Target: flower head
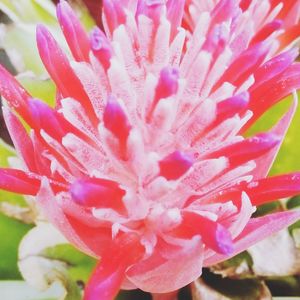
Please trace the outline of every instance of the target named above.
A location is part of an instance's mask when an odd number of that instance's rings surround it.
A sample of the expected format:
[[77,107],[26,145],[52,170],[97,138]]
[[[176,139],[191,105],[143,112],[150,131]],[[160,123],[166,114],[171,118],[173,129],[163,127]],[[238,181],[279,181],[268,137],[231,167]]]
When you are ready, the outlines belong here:
[[[113,299],[120,288],[139,288],[154,293],[165,293],[181,288],[201,275],[202,266],[208,266],[235,255],[260,240],[296,221],[300,216],[298,211],[282,212],[258,218],[251,217],[257,206],[268,202],[300,193],[300,172],[266,178],[296,108],[297,100],[296,94],[290,109],[270,131],[246,138],[243,133],[266,111],[300,86],[300,65],[294,62],[299,50],[292,44],[299,30],[298,17],[300,1],[250,0],[190,1],[104,0],[103,14],[104,32],[96,27],[88,37],[67,1],[61,1],[57,8],[58,19],[74,59],[69,59],[47,29],[40,24],[37,28],[37,44],[42,61],[57,87],[56,108],[50,107],[38,99],[33,99],[6,70],[0,68],[0,90],[10,108],[4,108],[5,120],[16,148],[24,163],[23,169],[0,169],[0,188],[24,194],[34,195],[45,215],[79,249],[101,259],[90,280],[85,292],[85,299]],[[19,116],[32,128],[29,134],[24,129]]]

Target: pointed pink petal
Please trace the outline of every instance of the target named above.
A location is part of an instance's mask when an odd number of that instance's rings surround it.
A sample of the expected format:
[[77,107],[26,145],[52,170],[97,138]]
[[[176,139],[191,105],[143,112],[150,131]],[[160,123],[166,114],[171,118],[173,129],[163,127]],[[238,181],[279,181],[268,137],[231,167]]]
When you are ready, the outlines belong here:
[[125,272],[129,265],[140,259],[144,252],[144,248],[139,243],[136,235],[124,234],[123,236],[115,238],[106,248],[106,250],[101,257],[101,260],[94,271],[88,283],[84,293],[84,300],[113,300],[119,291],[124,278],[125,278]]
[[254,74],[255,82],[251,90],[253,90],[263,83],[269,80],[270,80],[284,71],[293,63],[299,54],[299,50],[297,48],[293,48],[280,54],[274,57],[266,62],[256,70],[255,70]]
[[[230,257],[235,255],[243,251],[262,240],[266,238],[274,233],[279,231],[294,223],[300,219],[300,210],[296,211],[288,211],[276,213],[261,217],[251,219],[244,229],[240,235],[234,242],[235,247],[234,252]],[[203,266],[210,266],[217,263],[221,261],[230,258],[224,255],[216,254],[206,259]]]
[[168,1],[167,2],[167,17],[170,22],[171,26],[171,39],[173,39],[177,33],[179,31],[177,30],[181,24],[183,16],[184,10],[185,0],[170,0]]
[[0,93],[7,101],[10,107],[17,111],[24,119],[28,119],[29,115],[27,107],[27,102],[30,97],[31,97],[19,83],[4,67],[0,65]]
[[279,19],[277,19],[265,25],[261,30],[257,32],[250,42],[249,46],[250,45],[251,46],[259,42],[261,42],[265,40],[274,32],[281,28],[283,22]]
[[37,170],[36,164],[33,153],[34,153],[34,150],[32,142],[27,133],[24,127],[17,117],[7,108],[3,106],[3,114],[7,128],[13,141],[13,143],[17,151],[20,156],[24,161],[27,168],[32,172],[36,172]]
[[58,88],[59,91],[64,98],[71,97],[77,100],[85,107],[86,111],[91,118],[96,118],[95,114],[89,99],[86,93],[83,88],[81,83],[75,74],[71,67],[67,57],[53,37],[49,31],[42,25],[37,26],[36,36],[39,53],[45,67]]
[[278,17],[279,18],[284,20],[284,26],[287,28],[291,27],[293,25],[298,23],[299,19],[300,8],[300,4],[299,0],[291,1],[293,0],[284,0],[286,1],[282,1],[284,5],[279,14]]
[[40,184],[40,180],[33,176],[21,170],[13,169],[0,168],[0,188],[11,192],[29,195],[36,195],[39,189]]
[[270,49],[270,43],[262,42],[249,48],[239,55],[235,61],[228,67],[224,74],[215,85],[213,89],[215,91],[219,87],[225,82],[229,82],[235,86],[239,86],[259,67],[266,57]]
[[104,0],[102,1],[103,5],[103,22],[106,26],[111,35],[118,26],[125,23],[126,19],[126,17],[123,6],[122,8],[122,5],[119,0]]
[[279,145],[280,139],[277,135],[270,133],[263,133],[255,136],[230,145],[220,149],[205,156],[206,159],[211,158],[217,158],[223,156],[228,157],[229,161],[231,167],[238,166],[246,162],[261,156],[275,148],[277,149],[278,143]]
[[68,3],[64,0],[62,0],[57,6],[57,17],[67,42],[72,53],[76,61],[84,61],[89,62],[89,53],[90,49],[89,44],[89,39],[78,18]]
[[293,91],[300,88],[300,63],[295,63],[287,68],[285,71],[276,76],[260,85],[256,89],[255,85],[250,91],[250,98],[249,109],[253,112],[253,116],[247,124],[244,130],[248,128],[252,124],[266,111],[271,107],[288,95]]
[[265,178],[257,181],[253,181],[247,185],[247,187],[243,190],[247,193],[251,200],[252,204],[258,206],[266,203],[272,201],[295,196],[300,194],[300,172],[290,174],[275,176],[276,177]]

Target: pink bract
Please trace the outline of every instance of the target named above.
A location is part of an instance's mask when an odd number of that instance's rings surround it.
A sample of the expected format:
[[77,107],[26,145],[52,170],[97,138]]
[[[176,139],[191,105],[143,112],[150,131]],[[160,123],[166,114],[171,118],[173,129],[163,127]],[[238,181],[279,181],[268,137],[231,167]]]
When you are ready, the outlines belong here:
[[[54,109],[37,99],[33,99],[6,70],[0,68],[0,90],[8,105],[4,110],[5,120],[16,148],[24,163],[24,169],[0,169],[0,187],[9,191],[36,196],[36,200],[46,216],[76,247],[93,256],[101,259],[86,288],[84,300],[112,300],[121,288],[130,289],[138,288],[153,293],[168,293],[187,285],[201,275],[202,268],[229,258],[300,218],[299,211],[280,212],[257,218],[251,217],[258,205],[300,193],[300,173],[287,174],[266,178],[298,104],[296,94],[289,110],[270,131],[246,138],[243,134],[260,116],[275,104],[300,87],[300,64],[294,62],[299,50],[293,43],[300,30],[299,19],[300,1],[258,0],[223,0],[219,1],[191,0],[146,1],[130,0],[104,0],[103,13],[104,33],[97,27],[88,36],[67,2],[61,1],[57,7],[57,16],[74,59],[69,59],[47,29],[40,24],[37,28],[37,43],[40,55],[47,70],[57,87],[56,105]],[[29,135],[19,120],[19,115],[31,128]]]

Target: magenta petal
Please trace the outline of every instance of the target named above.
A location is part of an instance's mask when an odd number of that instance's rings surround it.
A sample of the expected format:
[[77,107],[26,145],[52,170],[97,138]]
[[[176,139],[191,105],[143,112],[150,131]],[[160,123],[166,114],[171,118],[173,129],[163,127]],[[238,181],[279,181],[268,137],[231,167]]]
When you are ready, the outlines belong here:
[[84,300],[112,300],[117,294],[125,277],[125,272],[129,265],[140,259],[145,249],[140,245],[137,237],[133,234],[124,234],[115,238],[110,244],[106,245],[106,250],[101,257],[101,260],[94,271],[86,287],[84,295]]
[[[257,218],[252,218],[248,223],[240,235],[236,239],[234,242],[235,247],[234,252],[229,256],[231,257],[243,251],[274,233],[279,231],[294,223],[300,219],[300,210],[296,211],[289,211],[276,213],[261,217]],[[206,259],[203,266],[209,266],[217,263],[225,259],[227,259],[230,257],[224,255],[216,254]]]
[[122,198],[125,194],[125,191],[121,189],[117,183],[109,180],[94,178],[88,178],[84,179],[80,179],[74,182],[70,187],[70,192],[74,201],[78,204],[82,206],[89,207],[94,207],[98,208],[102,207],[111,208],[118,210],[125,210],[124,205],[122,202]]
[[175,180],[182,176],[184,174],[190,169],[193,164],[193,159],[187,155],[179,151],[175,151],[169,155],[159,162],[160,170],[160,175],[164,177],[168,180]]
[[265,25],[252,39],[250,45],[252,45],[262,41],[268,38],[272,33],[281,28],[282,24],[283,24],[282,20],[278,19],[279,20],[275,20]]
[[57,16],[63,32],[67,42],[74,57],[78,61],[84,61],[89,62],[89,52],[90,50],[88,37],[81,24],[78,18],[73,11],[68,3],[64,0],[57,5]]
[[113,51],[112,46],[109,40],[106,36],[101,30],[100,28],[96,27],[91,31],[90,38],[91,49],[93,53],[98,60],[103,66],[106,71],[110,66],[110,60],[113,54]]
[[178,230],[174,230],[175,235],[187,237],[196,235],[200,235],[203,242],[207,249],[212,249],[216,252],[229,255],[233,252],[233,244],[231,235],[227,228],[221,224],[204,217],[196,213],[188,211],[183,212],[183,220],[181,225],[179,225]]
[[71,97],[77,100],[84,106],[87,113],[89,114],[90,118],[95,118],[95,113],[92,107],[89,99],[81,83],[75,74],[70,65],[69,61],[67,57],[58,44],[50,32],[43,25],[37,25],[36,36],[39,53],[44,64],[49,74],[55,83],[61,95],[66,98]]
[[107,105],[106,105],[103,117],[104,125],[107,129],[111,131],[111,133],[117,137],[121,143],[125,143],[128,137],[131,127],[131,126],[127,117],[123,109],[117,101],[115,97],[111,95],[108,99]]
[[105,27],[107,27],[107,30],[112,34],[115,29],[121,24],[124,24],[126,20],[125,11],[124,13],[124,8],[120,2],[122,2],[118,0],[104,0],[102,1],[103,5],[103,22]]
[[38,131],[41,129],[45,130],[50,135],[58,140],[62,139],[61,138],[64,134],[57,116],[57,112],[53,109],[51,108],[45,103],[37,99],[30,99],[28,105],[28,106],[31,116],[32,123],[30,124],[32,128],[37,130]]
[[257,206],[272,201],[284,198],[289,198],[300,194],[300,172],[265,178],[255,181],[250,182],[244,190],[250,198],[253,205]]
[[222,77],[216,85],[216,87],[219,87],[221,83],[227,81],[231,83],[236,86],[240,86],[261,64],[264,60],[270,50],[270,44],[265,42],[261,42],[249,48],[242,53],[227,69]]
[[23,194],[30,195],[36,195],[39,189],[40,184],[40,180],[28,174],[21,170],[0,168],[0,189],[3,189],[7,191]]
[[27,102],[31,96],[28,93],[10,73],[1,65],[0,66],[0,93],[7,101],[10,107],[16,110],[24,119],[28,119],[29,115],[27,107]]
[[262,83],[271,79],[285,70],[291,65],[299,54],[299,50],[297,48],[293,48],[287,51],[286,51],[267,61],[254,72],[255,82],[253,86],[253,88]]
[[18,118],[7,108],[3,106],[3,114],[8,130],[13,141],[15,147],[17,151],[23,159],[27,168],[32,172],[37,171],[36,163],[33,155],[34,151],[33,144],[31,140],[24,127]]
[[219,102],[218,101],[217,107],[217,111],[216,122],[220,123],[221,122],[228,118],[232,117],[236,114],[245,111],[248,105],[249,101],[249,93],[247,92],[243,92],[239,94]]
[[180,25],[182,21],[184,10],[185,0],[170,0],[168,1],[167,2],[167,17],[171,24],[171,38],[175,38],[174,37],[177,33],[178,28]]
[[275,148],[277,149],[277,146],[280,142],[280,137],[275,134],[271,133],[262,133],[239,142],[220,149],[220,150],[213,152],[207,155],[206,158],[217,158],[223,156],[229,157],[228,158],[231,166],[237,166],[242,164],[248,161],[259,157],[270,151]]
[[285,70],[283,72],[267,81],[265,81],[257,87],[254,84],[250,91],[250,99],[249,108],[254,114],[250,121],[247,124],[246,129],[252,124],[265,112],[278,102],[282,100],[292,92],[300,87],[300,63],[296,63],[291,65]]
[[157,101],[162,98],[166,98],[171,96],[177,93],[179,82],[178,84],[179,76],[179,70],[173,67],[166,67],[161,70],[158,83],[156,89],[156,93],[155,97]]
[[85,290],[84,296],[83,300],[112,300],[116,296],[120,289],[123,280],[125,275],[125,271],[124,267],[120,267],[116,266],[110,273],[104,267],[111,268],[112,265],[106,263],[101,260],[94,271],[89,281]]

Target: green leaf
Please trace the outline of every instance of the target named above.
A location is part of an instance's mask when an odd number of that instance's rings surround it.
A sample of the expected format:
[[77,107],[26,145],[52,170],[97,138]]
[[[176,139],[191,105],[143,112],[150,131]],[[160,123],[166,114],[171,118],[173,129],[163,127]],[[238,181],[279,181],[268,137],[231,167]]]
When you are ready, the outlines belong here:
[[300,196],[296,196],[294,197],[293,197],[287,201],[286,205],[288,209],[292,209],[295,208],[300,207]]
[[0,9],[5,13],[15,22],[23,22],[30,23],[28,22],[35,23],[42,22],[46,24],[51,24],[55,22],[55,8],[53,4],[50,0],[0,0]]
[[22,238],[32,227],[32,226],[25,224],[7,217],[0,213],[0,234],[1,238],[0,257],[1,257],[0,264],[0,279],[17,279],[21,278],[20,274],[17,267],[17,251],[19,243]]
[[253,217],[257,217],[265,215],[269,213],[273,212],[279,208],[280,208],[280,203],[278,201],[275,201],[259,206],[253,215]]
[[13,148],[2,140],[1,138],[0,140],[0,167],[7,167],[9,166],[8,159],[9,157],[14,156],[15,156],[15,152]]
[[23,87],[34,97],[42,100],[48,104],[49,105],[53,107],[55,103],[56,92],[56,88],[54,84],[50,79],[48,80],[43,80],[27,76],[27,77],[22,76],[19,80]]
[[38,51],[36,45],[35,33],[35,29],[36,25],[28,24],[18,24],[14,25],[10,25],[6,26],[6,31],[3,40],[2,46],[8,54],[10,58],[12,63],[18,72],[31,71],[36,75],[40,76],[46,74],[45,69],[39,57]]

